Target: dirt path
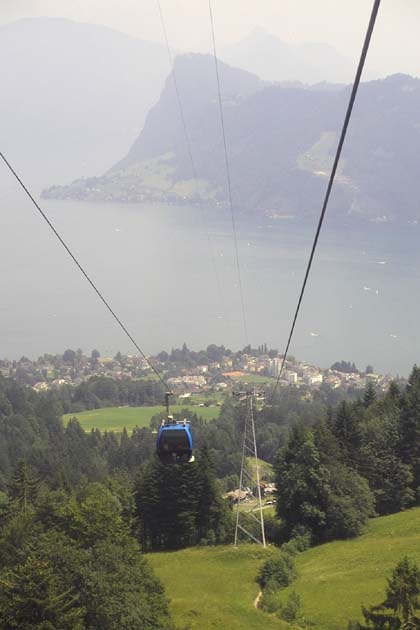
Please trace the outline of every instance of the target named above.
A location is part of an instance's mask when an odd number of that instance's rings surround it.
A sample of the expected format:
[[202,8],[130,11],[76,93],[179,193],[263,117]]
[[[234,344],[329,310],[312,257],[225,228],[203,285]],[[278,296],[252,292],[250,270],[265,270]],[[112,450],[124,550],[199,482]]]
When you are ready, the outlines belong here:
[[259,603],[261,598],[263,594],[260,590],[258,594],[254,601],[254,606],[257,610],[259,607]]

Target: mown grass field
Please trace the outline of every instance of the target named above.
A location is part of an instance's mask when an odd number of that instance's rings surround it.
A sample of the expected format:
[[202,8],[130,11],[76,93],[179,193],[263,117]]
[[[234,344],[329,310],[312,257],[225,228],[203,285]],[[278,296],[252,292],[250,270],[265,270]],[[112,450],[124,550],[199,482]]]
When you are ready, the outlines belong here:
[[157,575],[161,578],[171,602],[170,607],[178,630],[286,630],[289,626],[275,617],[255,609],[254,603],[259,591],[255,578],[262,562],[275,551],[271,548],[265,550],[255,545],[244,545],[236,549],[232,546],[226,547],[201,547],[174,552],[149,554],[148,558]]
[[271,377],[247,372],[243,376],[237,377],[234,380],[250,384],[257,385],[262,385],[268,383],[274,382],[275,379]]
[[[346,630],[350,619],[362,620],[361,605],[370,605],[383,601],[387,578],[399,560],[406,554],[420,564],[420,507],[402,513],[371,520],[365,534],[354,540],[330,543],[309,550],[297,556],[298,580],[282,593],[284,601],[293,589],[300,595],[304,617],[313,630]],[[195,548],[171,553],[148,554],[149,561],[164,584],[171,601],[171,608],[178,630],[242,629],[291,630],[291,627],[274,616],[255,610],[253,603],[259,589],[254,579],[263,560],[275,551],[272,547],[264,550],[254,545],[244,545],[236,549],[232,547]]]
[[387,578],[399,560],[406,554],[420,565],[420,507],[401,513],[371,520],[367,532],[357,539],[326,544],[309,550],[299,555],[297,565],[300,576],[294,584],[283,592],[284,600],[293,589],[300,595],[305,618],[314,624],[315,630],[346,630],[349,619],[362,621],[361,604],[368,606],[383,601]]
[[[108,431],[121,432],[125,426],[129,433],[136,427],[148,427],[151,419],[156,413],[165,414],[165,406],[143,406],[141,407],[110,407],[75,413],[66,414],[62,417],[65,424],[70,418],[76,417],[85,431],[89,432],[93,428],[97,428],[103,431]],[[220,407],[205,407],[181,405],[172,405],[171,410],[178,411],[187,408],[206,420],[212,420],[218,417],[220,411]]]

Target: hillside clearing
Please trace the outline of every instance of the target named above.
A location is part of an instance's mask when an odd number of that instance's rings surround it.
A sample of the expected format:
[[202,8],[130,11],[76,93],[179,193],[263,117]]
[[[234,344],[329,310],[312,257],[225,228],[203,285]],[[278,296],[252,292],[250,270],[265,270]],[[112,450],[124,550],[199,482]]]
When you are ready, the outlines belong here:
[[[383,601],[387,578],[399,560],[406,554],[420,564],[420,507],[405,512],[371,520],[365,534],[356,539],[325,544],[304,552],[297,557],[298,580],[280,594],[283,602],[294,589],[301,597],[303,616],[313,630],[346,630],[349,619],[362,620],[361,605],[370,605]],[[291,630],[291,626],[274,616],[255,609],[254,603],[259,591],[255,578],[263,560],[276,551],[272,546],[264,550],[256,545],[243,544],[237,549],[231,546],[193,548],[175,552],[148,554],[149,561],[162,581],[171,600],[171,608],[178,630],[206,630],[215,628],[277,630]]]
[[406,554],[420,564],[420,508],[415,508],[404,512],[371,520],[367,532],[357,539],[330,543],[308,550],[297,557],[297,566],[300,576],[296,582],[282,593],[283,602],[293,589],[301,596],[304,617],[318,630],[345,630],[350,619],[362,620],[361,605],[367,606],[381,602],[384,598],[386,579],[399,560]]
[[[158,413],[164,415],[166,412],[164,406],[152,406],[130,407],[122,406],[124,407],[109,407],[67,414],[63,415],[63,420],[66,425],[70,418],[76,417],[82,427],[86,432],[90,432],[92,428],[98,429],[102,431],[107,431],[122,432],[124,427],[130,432],[137,427],[149,427],[150,421],[153,416]],[[220,411],[220,407],[206,407],[179,405],[174,405],[170,408],[176,412],[187,408],[198,416],[206,420],[212,420],[218,417]]]
[[285,630],[290,627],[276,617],[255,609],[254,602],[260,590],[255,578],[262,563],[269,555],[276,552],[273,548],[263,549],[255,545],[243,545],[236,549],[232,546],[194,548],[174,552],[149,554],[148,558],[157,575],[161,578],[171,602],[170,607],[178,630],[208,630],[212,629],[247,630]]

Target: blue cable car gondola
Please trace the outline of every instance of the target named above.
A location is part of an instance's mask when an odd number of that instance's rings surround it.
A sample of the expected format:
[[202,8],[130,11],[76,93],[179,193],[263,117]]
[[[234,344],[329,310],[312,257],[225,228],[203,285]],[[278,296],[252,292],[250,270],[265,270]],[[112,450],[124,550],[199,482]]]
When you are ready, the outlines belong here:
[[194,461],[193,450],[193,438],[190,423],[186,420],[180,421],[176,421],[169,414],[166,420],[162,420],[162,424],[158,431],[157,442],[157,455],[163,464],[189,463]]

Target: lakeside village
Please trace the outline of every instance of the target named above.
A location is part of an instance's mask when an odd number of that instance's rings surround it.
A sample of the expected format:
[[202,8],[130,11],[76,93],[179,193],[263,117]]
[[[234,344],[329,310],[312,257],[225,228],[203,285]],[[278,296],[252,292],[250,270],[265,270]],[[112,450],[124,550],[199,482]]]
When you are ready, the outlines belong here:
[[[239,382],[264,386],[265,378],[268,383],[279,376],[282,359],[275,350],[268,350],[265,344],[257,349],[247,348],[235,353],[221,346],[211,345],[204,351],[192,352],[184,345],[181,350],[174,350],[169,354],[165,352],[149,357],[150,362],[165,376],[168,383],[181,399],[187,399],[197,393],[230,392]],[[67,350],[61,355],[46,354],[36,360],[31,360],[25,357],[18,360],[0,359],[0,374],[5,377],[14,377],[19,383],[31,386],[36,391],[45,391],[65,385],[76,386],[93,377],[135,380],[154,377],[153,371],[143,357],[122,355],[119,351],[114,357],[101,357],[97,350],[93,350],[90,356],[84,354],[82,350]],[[371,365],[362,372],[357,370],[355,365],[343,361],[325,369],[289,357],[279,385],[311,389],[327,386],[333,388],[349,388],[364,389],[369,381],[379,390],[386,390],[393,379],[391,375],[375,374]]]

